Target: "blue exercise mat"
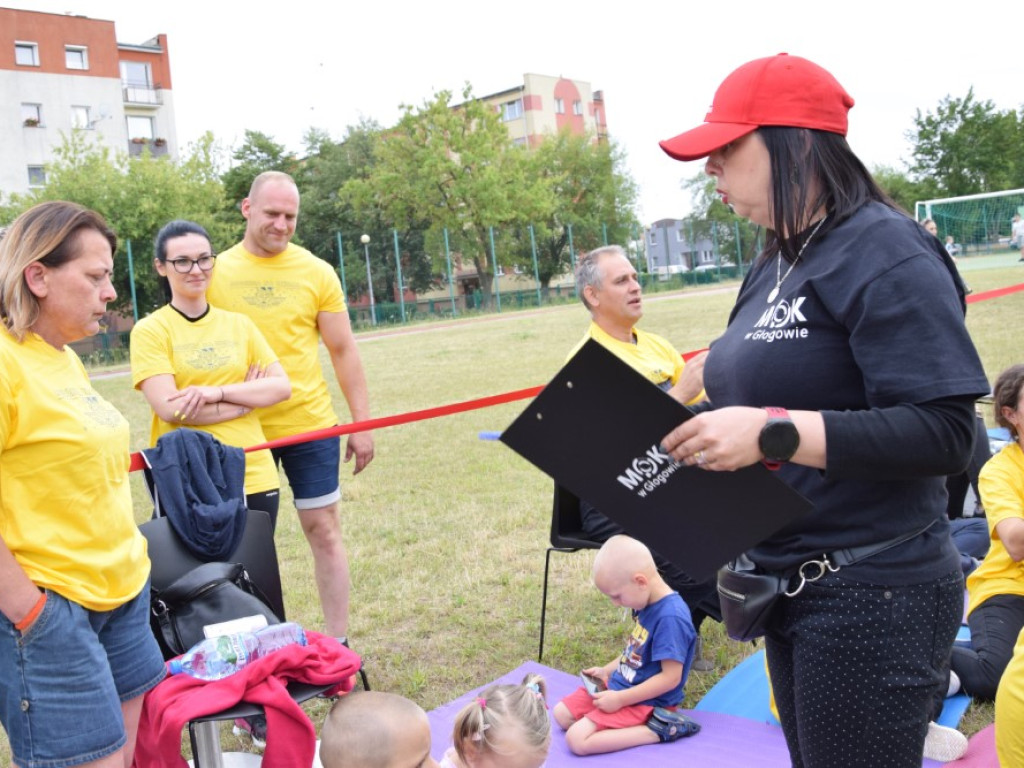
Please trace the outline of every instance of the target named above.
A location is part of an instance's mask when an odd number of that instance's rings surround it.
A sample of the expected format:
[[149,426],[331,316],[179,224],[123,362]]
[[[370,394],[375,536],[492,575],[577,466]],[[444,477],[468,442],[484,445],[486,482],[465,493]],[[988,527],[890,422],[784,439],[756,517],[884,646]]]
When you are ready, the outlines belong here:
[[[722,678],[701,700],[694,708],[695,712],[707,711],[728,714],[767,724],[780,725],[769,707],[769,689],[765,666],[764,650],[762,649],[745,659]],[[945,699],[943,710],[937,721],[940,725],[956,728],[971,700],[964,693]]]

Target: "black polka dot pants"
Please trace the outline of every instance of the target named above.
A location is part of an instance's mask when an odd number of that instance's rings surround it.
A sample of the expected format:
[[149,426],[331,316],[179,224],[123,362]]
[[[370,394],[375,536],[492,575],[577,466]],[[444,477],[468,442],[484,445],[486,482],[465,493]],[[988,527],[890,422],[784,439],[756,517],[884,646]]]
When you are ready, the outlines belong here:
[[846,580],[839,572],[807,585],[796,598],[781,598],[765,641],[773,689],[794,768],[920,768],[932,701],[938,687],[946,684],[944,671],[963,610],[963,577],[958,570],[932,582],[902,587],[867,585]]

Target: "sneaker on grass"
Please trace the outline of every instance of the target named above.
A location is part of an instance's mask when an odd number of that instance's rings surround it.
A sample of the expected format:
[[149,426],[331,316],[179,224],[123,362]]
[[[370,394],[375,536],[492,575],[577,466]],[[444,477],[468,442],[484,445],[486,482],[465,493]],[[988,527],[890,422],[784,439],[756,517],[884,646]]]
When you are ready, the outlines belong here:
[[955,729],[939,725],[935,722],[930,721],[924,747],[924,757],[941,762],[947,762],[958,759],[964,755],[968,747],[968,740],[966,736]]
[[266,717],[262,715],[257,715],[247,718],[236,718],[232,730],[236,737],[240,737],[242,733],[248,734],[254,748],[261,750],[266,748],[267,724]]

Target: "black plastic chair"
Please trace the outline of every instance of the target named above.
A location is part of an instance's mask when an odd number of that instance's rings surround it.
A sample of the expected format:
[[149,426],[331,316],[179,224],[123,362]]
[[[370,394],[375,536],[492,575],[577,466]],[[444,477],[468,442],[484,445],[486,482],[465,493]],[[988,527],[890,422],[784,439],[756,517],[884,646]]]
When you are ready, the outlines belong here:
[[[268,513],[257,510],[248,510],[245,533],[229,561],[242,564],[275,613],[282,621],[286,620],[273,528]],[[201,563],[188,549],[173,529],[168,518],[158,517],[141,524],[139,528],[148,541],[150,559],[152,563],[151,578],[152,587],[160,591]],[[188,730],[195,768],[215,768],[224,764],[219,741],[218,722],[263,715],[263,708],[246,702],[241,703],[215,714],[207,715],[188,722]],[[321,686],[292,681],[286,687],[296,703],[301,703],[328,690],[333,686]],[[364,672],[360,671],[364,688],[369,689]]]
[[583,529],[579,498],[564,488],[556,484],[554,488],[550,537],[550,546],[546,551],[538,660],[542,661],[544,645],[550,561],[553,552],[573,553],[583,549],[599,549],[602,543],[589,538]]

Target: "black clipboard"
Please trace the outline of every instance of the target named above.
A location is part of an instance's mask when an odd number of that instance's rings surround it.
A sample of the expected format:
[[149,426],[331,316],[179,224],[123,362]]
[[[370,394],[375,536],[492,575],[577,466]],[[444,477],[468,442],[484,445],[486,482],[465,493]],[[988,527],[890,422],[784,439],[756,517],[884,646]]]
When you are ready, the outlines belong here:
[[660,450],[659,441],[693,413],[595,341],[589,340],[502,434],[500,440],[581,499],[585,499],[635,537],[699,581],[712,577],[721,566],[811,510],[812,504],[760,464],[732,472],[715,472],[678,464]]

